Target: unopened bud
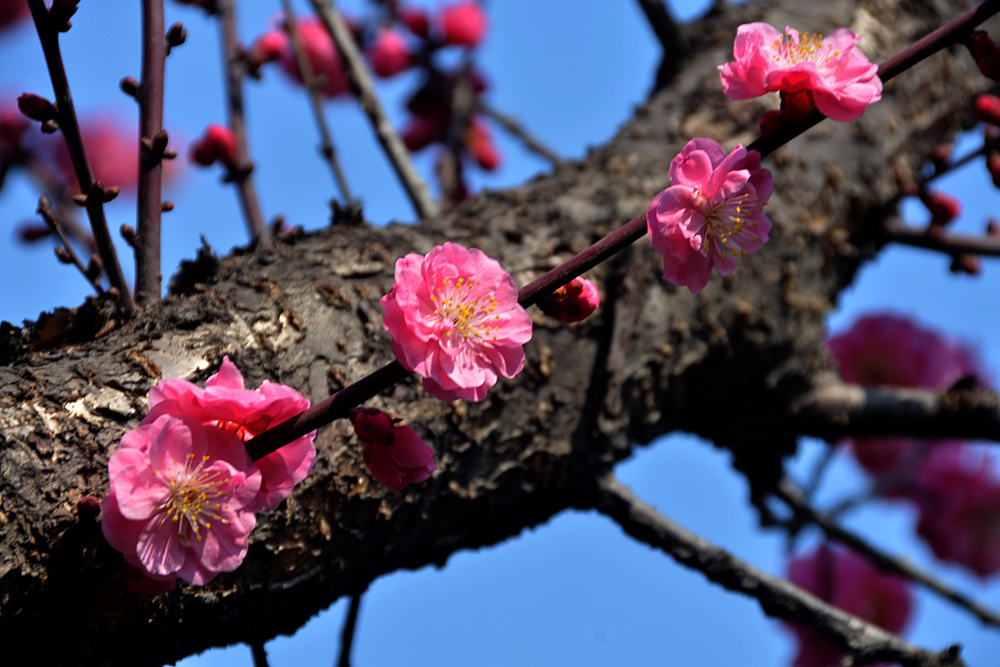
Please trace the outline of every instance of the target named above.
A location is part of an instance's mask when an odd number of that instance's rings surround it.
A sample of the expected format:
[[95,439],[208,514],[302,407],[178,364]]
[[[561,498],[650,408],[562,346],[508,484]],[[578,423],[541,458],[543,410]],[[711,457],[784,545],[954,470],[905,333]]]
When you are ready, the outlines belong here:
[[168,200],[161,201],[161,212],[168,212],[173,211],[175,206],[173,202]]
[[1000,153],[992,151],[987,154],[986,164],[995,186],[1000,187]]
[[25,223],[17,228],[17,236],[23,243],[33,243],[48,237],[54,232],[49,226],[35,223]]
[[139,99],[140,88],[140,84],[134,77],[126,76],[120,80],[119,85],[120,88],[124,93],[137,100]]
[[923,192],[919,195],[921,200],[931,214],[930,225],[942,226],[947,224],[960,215],[962,210],[961,203],[954,197],[941,191],[933,191],[931,192]]
[[373,408],[354,408],[349,415],[358,436],[362,441],[386,445],[392,444],[394,440],[392,421],[389,416],[380,410]]
[[107,203],[117,198],[120,193],[121,188],[118,186],[104,186],[103,182],[98,181],[95,185],[95,189],[103,203]]
[[53,134],[59,130],[59,123],[55,120],[48,120],[43,122],[40,129],[42,133],[47,134]]
[[186,30],[182,24],[178,22],[171,25],[165,36],[169,47],[172,48],[182,45],[186,41],[187,35]]
[[783,115],[781,110],[774,109],[776,110],[769,110],[763,114],[759,122],[759,131],[762,136],[768,134],[781,124],[783,120]]
[[972,55],[981,73],[988,78],[995,81],[1000,81],[1000,50],[990,37],[985,31],[974,31],[966,42],[967,47]]
[[78,516],[82,519],[96,519],[101,509],[101,501],[93,495],[87,495],[78,501],[77,506]]
[[85,207],[89,204],[89,199],[87,195],[83,194],[77,194],[72,197],[72,201],[76,204],[81,207]]
[[583,320],[592,314],[600,304],[600,294],[595,284],[591,281],[581,277],[577,277],[567,284],[557,289],[550,295],[540,300],[537,304],[543,312],[564,322],[575,322]]
[[995,218],[991,218],[987,221],[986,230],[986,234],[990,236],[996,237],[1000,237],[1000,223]]
[[236,137],[230,128],[216,124],[211,124],[206,127],[205,132],[191,148],[190,159],[197,164],[204,166],[209,166],[219,161],[226,166],[234,167],[236,155]]
[[57,119],[57,111],[55,106],[49,101],[41,96],[29,93],[25,93],[17,98],[17,105],[22,114],[33,120],[42,122]]
[[127,224],[122,224],[120,228],[120,234],[125,241],[130,247],[135,248],[138,246],[138,237],[135,228]]
[[73,259],[69,252],[65,248],[61,246],[56,246],[54,250],[55,255],[60,262],[64,264],[73,264]]
[[95,281],[100,277],[103,270],[101,260],[97,254],[91,254],[86,271],[86,276],[90,281]]
[[977,119],[994,126],[1000,126],[1000,98],[994,95],[988,94],[978,95],[974,102],[974,108]]
[[950,269],[954,273],[964,273],[970,275],[979,275],[982,271],[982,263],[979,256],[967,253],[962,253],[954,256]]
[[953,151],[953,145],[949,143],[943,143],[933,146],[930,152],[929,157],[936,170],[940,171],[946,167]]

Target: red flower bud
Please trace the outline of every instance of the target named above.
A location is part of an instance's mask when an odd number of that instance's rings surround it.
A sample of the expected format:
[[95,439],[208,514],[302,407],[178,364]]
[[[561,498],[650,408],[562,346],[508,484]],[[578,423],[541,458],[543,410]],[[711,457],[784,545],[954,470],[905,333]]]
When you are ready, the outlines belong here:
[[355,408],[350,415],[356,433],[362,442],[386,445],[392,444],[394,440],[393,426],[390,417],[380,410],[373,408]]
[[974,31],[966,44],[976,62],[981,73],[988,78],[995,81],[1000,81],[1000,49],[985,31]]
[[575,322],[583,320],[592,314],[600,304],[600,294],[595,284],[591,281],[581,277],[577,277],[538,302],[540,309],[548,315],[565,322]]
[[46,99],[38,95],[27,93],[23,93],[17,100],[20,111],[27,117],[33,120],[43,122],[56,119],[57,115],[56,109],[54,105]]
[[429,19],[425,10],[416,6],[404,6],[398,12],[399,18],[409,31],[418,37],[425,39],[429,36]]
[[484,11],[478,3],[471,0],[465,0],[446,7],[441,11],[440,18],[443,35],[443,40],[446,44],[462,46],[477,46],[482,39],[486,30],[486,16]]
[[782,123],[783,119],[782,111],[778,110],[770,110],[763,114],[759,122],[759,131],[762,136],[767,134],[773,130]]
[[211,123],[196,143],[192,145],[190,157],[193,162],[203,166],[209,166],[219,161],[226,166],[234,166],[236,156],[236,139],[232,131],[227,127]]
[[960,215],[962,209],[961,204],[955,197],[940,191],[934,191],[932,192],[922,192],[919,197],[931,214],[930,225],[946,225]]
[[982,271],[982,263],[979,256],[967,253],[962,253],[954,256],[950,269],[954,273],[963,273],[974,276],[979,275]]
[[976,98],[974,104],[975,115],[981,121],[996,126],[1000,126],[1000,99],[996,96],[988,94],[983,94]]
[[389,78],[408,69],[411,64],[411,54],[403,37],[396,31],[389,29],[384,29],[379,31],[375,39],[367,50],[367,54],[376,75],[382,78]]
[[947,166],[953,151],[953,145],[949,143],[942,143],[934,146],[931,150],[929,156],[936,169],[940,170]]
[[257,39],[253,44],[249,52],[249,56],[253,63],[258,67],[263,64],[280,60],[287,52],[291,48],[288,36],[283,32],[275,30],[264,34]]
[[408,121],[401,134],[402,139],[408,150],[412,152],[417,152],[442,138],[445,131],[445,125],[434,118],[428,116],[418,115],[413,117]]
[[492,171],[499,167],[501,160],[501,154],[493,142],[488,126],[474,118],[466,133],[465,143],[469,152],[483,170]]

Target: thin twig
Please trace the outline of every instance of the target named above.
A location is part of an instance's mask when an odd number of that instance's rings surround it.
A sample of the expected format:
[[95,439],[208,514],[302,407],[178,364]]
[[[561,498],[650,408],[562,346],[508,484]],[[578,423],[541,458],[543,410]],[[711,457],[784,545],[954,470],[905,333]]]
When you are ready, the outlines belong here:
[[375,90],[370,72],[341,15],[330,0],[310,0],[313,6],[333,40],[345,65],[347,76],[357,94],[362,108],[370,120],[376,135],[404,188],[416,212],[421,219],[432,217],[438,212],[426,184],[413,166],[409,153],[383,109]]
[[763,572],[726,551],[676,524],[639,499],[626,487],[611,476],[600,481],[595,508],[616,522],[627,534],[641,542],[662,550],[681,564],[701,572],[710,580],[729,590],[742,593],[757,600],[765,613],[771,616],[813,628],[835,643],[841,651],[851,656],[856,663],[882,661],[901,664],[908,667],[931,667],[963,665],[958,645],[939,652],[920,648],[897,636],[831,605],[787,581]]
[[311,107],[321,138],[320,152],[329,165],[345,206],[351,206],[353,199],[335,149],[331,133],[324,116],[319,80],[314,74],[307,54],[300,38],[294,10],[291,0],[282,0],[286,21],[286,27],[293,50],[298,69],[302,76],[303,84],[308,92]]
[[974,615],[986,624],[1000,628],[1000,615],[976,602],[942,582],[914,567],[904,560],[890,555],[875,547],[859,536],[841,527],[829,517],[815,510],[807,503],[803,494],[789,479],[783,479],[778,486],[776,494],[798,517],[817,526],[831,539],[841,543],[867,558],[881,569],[904,577],[916,582]]
[[135,248],[136,275],[135,284],[135,296],[139,305],[148,305],[160,301],[162,289],[161,258],[162,170],[166,136],[163,129],[163,115],[165,64],[167,49],[163,0],[143,0],[142,13],[142,80],[139,95],[140,112],[139,163],[139,177],[137,207],[137,221],[138,243]]
[[919,181],[918,188],[922,189],[940,177],[956,170],[960,168],[982,156],[986,155],[990,148],[996,150],[996,143],[988,147],[985,142],[984,145],[978,149],[968,153],[957,159],[948,162],[940,168],[936,168],[935,171]]
[[362,594],[357,592],[351,596],[350,605],[343,626],[341,636],[341,644],[337,667],[350,667],[351,662],[350,658],[356,627]]
[[967,253],[983,256],[1000,257],[1000,237],[986,234],[980,235],[961,234],[940,229],[929,231],[926,227],[922,228],[908,225],[895,220],[885,222],[880,236],[884,241],[936,251],[951,255]]
[[527,131],[519,121],[513,117],[505,114],[484,102],[480,101],[476,110],[481,112],[495,122],[510,134],[520,140],[528,150],[557,167],[563,163],[563,159],[553,150],[536,137]]
[[943,391],[888,387],[867,387],[845,384],[829,376],[792,405],[790,411],[793,426],[801,434],[832,440],[844,437],[903,436],[926,440],[945,439],[978,439],[1000,442],[1000,397],[993,391],[985,388],[957,389]]
[[84,145],[59,46],[59,33],[53,25],[43,0],[27,0],[43,51],[56,99],[59,126],[69,153],[81,192],[86,198],[86,208],[102,265],[111,285],[118,293],[118,304],[123,313],[130,316],[135,313],[135,304],[118,259],[116,250],[108,228],[103,206],[105,189],[95,179]]
[[41,215],[48,226],[57,236],[62,244],[62,248],[72,263],[99,295],[105,292],[100,283],[100,272],[95,270],[92,274],[79,258],[74,250],[59,218],[51,206],[51,201],[47,195],[43,194],[40,198],[36,212]]
[[263,642],[252,642],[250,645],[254,667],[269,667],[269,663],[266,650]]
[[[395,360],[297,415],[259,434],[246,444],[252,459],[257,460],[313,430],[338,419],[347,417],[351,409],[406,378],[410,373]],[[644,236],[648,232],[644,213],[624,224],[575,256],[519,290],[518,302],[526,308]],[[918,423],[933,422],[938,431],[959,430],[948,434],[959,438],[966,432],[987,432],[993,435],[969,436],[1000,440],[1000,405],[958,409],[956,418],[941,421],[937,404],[938,394],[916,390],[920,394],[915,397],[921,408],[909,411],[926,417]],[[831,410],[820,405],[812,406],[808,400],[796,405],[794,417],[803,434],[824,437],[842,437],[848,435],[866,435],[848,430],[834,418]],[[780,133],[782,126],[749,145],[766,156],[808,128]],[[931,34],[947,40],[954,40],[954,34],[946,28],[957,22],[971,30],[967,13]],[[989,5],[991,13],[975,15],[980,22],[1000,10],[1000,0],[992,0],[982,5]],[[927,47],[925,37],[917,43],[925,57],[937,50]],[[900,428],[894,421],[886,433],[869,433],[873,435],[891,434]],[[915,48],[909,47],[886,63],[892,63]],[[851,396],[852,403],[864,402],[864,388],[857,388],[862,394],[860,398]],[[906,58],[907,66],[913,66],[919,59]],[[896,64],[888,71],[894,75],[901,71]],[[927,437],[942,437],[940,431]],[[967,424],[963,420],[965,416],[973,417]],[[318,8],[322,0],[312,0]],[[856,413],[860,406],[852,405]],[[866,422],[862,413],[860,422]]]
[[230,169],[227,179],[235,182],[246,222],[251,236],[263,244],[269,244],[272,239],[271,231],[264,221],[252,176],[253,164],[249,159],[244,110],[243,83],[246,69],[241,48],[238,41],[235,8],[235,0],[216,0],[216,8],[220,23],[222,47],[225,72],[228,124],[236,139],[235,167]]

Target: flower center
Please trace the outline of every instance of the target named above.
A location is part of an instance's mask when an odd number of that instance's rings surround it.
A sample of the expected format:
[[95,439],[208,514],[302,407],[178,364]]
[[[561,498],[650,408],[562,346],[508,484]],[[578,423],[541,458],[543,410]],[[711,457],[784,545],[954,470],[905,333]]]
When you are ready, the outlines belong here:
[[[231,480],[218,471],[204,471],[204,466],[210,457],[206,455],[196,462],[193,454],[188,454],[183,464],[171,461],[165,474],[170,494],[157,510],[162,512],[161,523],[170,520],[177,524],[178,535],[184,540],[202,541],[201,527],[210,530],[213,522],[228,524],[228,520],[222,517],[220,512],[227,507],[225,489]],[[154,475],[159,476],[160,471],[154,471]]]
[[811,34],[804,32],[799,34],[797,42],[788,32],[772,43],[771,48],[773,60],[785,66],[790,66],[803,62],[818,62],[829,63],[833,57],[840,57],[841,51],[830,52],[829,46],[824,46],[823,39],[824,35],[820,33]]
[[759,230],[760,224],[756,217],[763,212],[766,202],[761,203],[755,194],[744,192],[743,193],[710,205],[705,215],[706,223],[702,250],[707,253],[712,253],[713,241],[717,242],[716,247],[722,257],[728,253],[735,258],[744,257],[746,253],[744,246],[747,242],[759,240],[759,235],[748,229]]
[[491,323],[501,318],[496,312],[497,300],[491,291],[482,289],[480,281],[469,278],[459,278],[454,282],[449,278],[444,280],[431,297],[431,301],[435,304],[434,314],[438,323],[446,326],[445,335],[451,337],[453,332],[464,341],[475,342],[486,345],[496,340],[499,326]]

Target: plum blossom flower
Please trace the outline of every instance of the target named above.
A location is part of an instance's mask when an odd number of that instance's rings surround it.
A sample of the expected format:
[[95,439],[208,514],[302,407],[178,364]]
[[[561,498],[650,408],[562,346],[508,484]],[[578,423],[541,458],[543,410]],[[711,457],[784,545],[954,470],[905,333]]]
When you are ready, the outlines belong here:
[[434,454],[411,427],[395,425],[388,415],[374,408],[364,408],[353,411],[351,417],[356,432],[363,443],[363,459],[374,477],[394,493],[400,493],[408,484],[424,482],[437,467],[434,461]]
[[443,41],[447,44],[463,46],[476,46],[484,37],[487,26],[487,20],[485,12],[480,4],[472,0],[464,0],[447,6],[441,10],[440,17]]
[[995,459],[987,454],[972,450],[966,446],[934,447],[924,460],[914,482],[908,490],[908,496],[916,502],[919,511],[918,534],[925,539],[939,559],[964,565],[980,576],[986,577],[1000,571],[1000,480],[997,476]]
[[[892,633],[898,633],[907,625],[912,605],[911,594],[904,579],[882,572],[866,559],[852,551],[830,548],[823,544],[813,553],[799,557],[789,564],[788,577],[790,581],[834,606],[870,622]],[[789,623],[788,628],[794,633],[799,643],[799,650],[794,662],[794,667],[838,667],[841,663],[841,653],[835,645],[811,628]]]
[[655,197],[647,210],[646,218],[654,249],[664,257],[664,279],[677,285],[686,285],[695,294],[707,284],[714,266],[724,276],[735,270],[740,257],[757,252],[768,239],[771,223],[763,209],[774,188],[770,171],[761,167],[759,153],[737,145],[728,155],[715,141],[698,137],[690,141],[672,161],[669,170],[671,185]]
[[450,401],[460,398],[481,402],[500,376],[512,378],[523,369],[525,358],[523,346],[531,337],[532,326],[529,314],[517,303],[518,292],[512,277],[495,261],[477,249],[468,249],[454,243],[446,243],[433,249],[425,256],[410,254],[397,260],[395,268],[395,286],[379,301],[385,310],[384,327],[392,336],[394,353],[404,367],[422,376],[424,389],[441,400]]
[[[177,379],[160,380],[149,392],[150,412],[142,421],[143,425],[151,423],[163,415],[186,416],[206,425],[216,426],[229,431],[243,441],[248,440],[273,425],[289,419],[309,407],[309,401],[291,387],[266,381],[256,390],[245,389],[243,376],[229,358],[225,357],[218,373],[207,379],[205,389],[186,381]],[[316,454],[313,442],[316,433],[312,431],[255,462],[262,475],[259,491],[253,505],[255,512],[272,509],[288,496],[295,484],[303,480],[312,469]]]
[[382,78],[390,78],[408,69],[411,64],[411,54],[406,42],[400,33],[391,29],[380,29],[374,40],[369,46],[366,52],[375,74]]
[[752,23],[739,26],[734,46],[735,61],[719,66],[725,94],[735,100],[749,99],[779,90],[785,95],[806,91],[819,111],[834,120],[849,121],[858,118],[869,105],[881,99],[882,84],[877,75],[878,68],[856,46],[861,38],[846,28],[839,29],[828,36],[803,33],[786,26],[784,34],[766,23]]
[[255,525],[254,501],[261,484],[261,475],[250,459],[241,441],[232,433],[185,416],[162,415],[155,420],[126,433],[109,462],[110,491],[103,500],[102,531],[110,545],[123,553],[127,565],[140,569],[144,577],[130,583],[135,588],[149,592],[172,588],[174,579],[179,578],[196,585],[203,585],[220,572],[232,571],[240,565],[247,552],[249,534]]
[[[323,77],[324,86],[321,92],[325,97],[332,98],[348,95],[350,89],[338,51],[322,23],[317,19],[299,19],[296,23],[296,30],[314,75]],[[303,77],[296,60],[294,50],[288,35],[282,30],[276,29],[260,36],[251,51],[259,63],[279,60],[288,76],[299,84],[303,84]]]

